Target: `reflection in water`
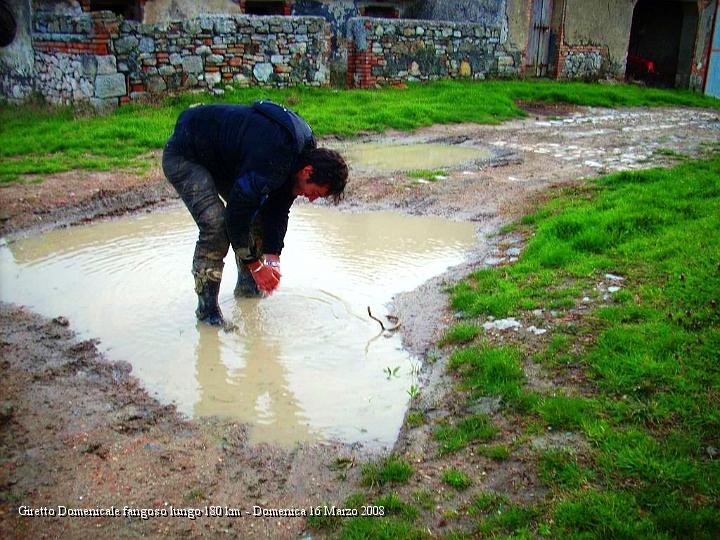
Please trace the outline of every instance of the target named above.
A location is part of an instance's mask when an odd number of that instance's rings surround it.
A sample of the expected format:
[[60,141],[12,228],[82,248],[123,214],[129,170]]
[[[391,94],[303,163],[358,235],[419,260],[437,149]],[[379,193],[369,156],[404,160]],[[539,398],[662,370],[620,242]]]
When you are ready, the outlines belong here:
[[[251,436],[252,442],[275,442],[291,444],[296,442],[317,440],[318,435],[311,433],[307,417],[288,388],[287,375],[281,361],[281,350],[274,341],[262,339],[256,332],[244,333],[244,340],[238,340],[246,364],[241,370],[230,370],[221,360],[221,331],[202,325],[198,325],[199,340],[196,350],[196,375],[199,386],[199,399],[194,406],[195,416],[224,416],[230,410],[235,411],[242,420],[254,426]],[[250,311],[256,306],[259,300],[244,300],[245,307]],[[256,314],[248,313],[244,320],[256,319]]]
[[377,172],[405,171],[448,167],[471,161],[486,160],[491,157],[491,153],[488,149],[476,147],[434,143],[406,144],[357,143],[359,144],[337,145],[352,168],[358,170],[370,170]]
[[[399,337],[377,339],[378,325],[367,317],[368,304],[378,316],[394,293],[413,288],[458,261],[474,240],[473,226],[439,219],[415,218],[387,213],[347,214],[316,207],[294,207],[282,260],[282,288],[269,299],[236,301],[232,294],[236,272],[229,256],[220,296],[222,310],[239,328],[231,333],[196,326],[192,275],[189,271],[197,229],[183,209],[56,231],[0,247],[0,299],[26,305],[47,316],[65,315],[82,338],[98,337],[109,359],[131,361],[134,373],[162,402],[174,402],[184,414],[230,416],[253,425],[252,439],[286,444],[320,437],[378,445],[392,444],[404,413],[411,379],[409,355],[402,349]],[[400,367],[399,376],[386,379],[385,367]]]

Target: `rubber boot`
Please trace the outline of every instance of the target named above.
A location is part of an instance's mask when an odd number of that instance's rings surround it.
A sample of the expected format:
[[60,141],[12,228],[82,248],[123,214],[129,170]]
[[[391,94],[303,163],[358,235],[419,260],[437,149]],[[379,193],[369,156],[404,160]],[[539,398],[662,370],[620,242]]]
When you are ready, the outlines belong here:
[[238,271],[237,283],[234,292],[236,298],[244,297],[245,298],[259,298],[263,296],[263,293],[259,290],[255,281],[251,273],[243,263],[236,259]]
[[202,276],[196,276],[196,291],[198,295],[198,306],[195,313],[199,321],[206,324],[214,326],[224,326],[224,321],[223,316],[219,306],[218,299],[220,285],[220,281],[212,280]]

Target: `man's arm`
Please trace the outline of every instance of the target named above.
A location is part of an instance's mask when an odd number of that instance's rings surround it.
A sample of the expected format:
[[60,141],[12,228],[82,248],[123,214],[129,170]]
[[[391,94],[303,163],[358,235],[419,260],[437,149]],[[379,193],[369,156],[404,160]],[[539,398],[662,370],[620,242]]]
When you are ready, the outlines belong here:
[[270,192],[270,187],[266,179],[253,172],[248,172],[236,180],[230,193],[225,213],[227,233],[237,258],[245,264],[258,260],[260,254],[256,253],[250,227],[253,218],[260,208]]
[[284,240],[287,230],[290,209],[296,197],[292,192],[292,185],[288,184],[288,186],[281,190],[271,194],[261,208],[260,218],[263,237],[263,254],[268,255],[280,256],[284,245]]

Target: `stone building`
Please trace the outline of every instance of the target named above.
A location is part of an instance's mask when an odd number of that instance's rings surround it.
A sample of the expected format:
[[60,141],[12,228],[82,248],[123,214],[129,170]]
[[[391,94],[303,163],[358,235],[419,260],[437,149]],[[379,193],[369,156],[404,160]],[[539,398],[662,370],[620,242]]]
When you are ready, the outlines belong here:
[[720,0],[415,0],[119,0],[0,0],[13,11],[16,28],[9,45],[0,46],[0,95],[18,100],[35,91],[55,102],[70,103],[88,99],[98,106],[109,106],[169,90],[198,88],[221,93],[225,84],[281,86],[302,84],[368,87],[405,81],[453,78],[544,77],[569,80],[640,79],[649,84],[717,93],[708,82],[719,78],[709,66],[720,63],[712,45]]

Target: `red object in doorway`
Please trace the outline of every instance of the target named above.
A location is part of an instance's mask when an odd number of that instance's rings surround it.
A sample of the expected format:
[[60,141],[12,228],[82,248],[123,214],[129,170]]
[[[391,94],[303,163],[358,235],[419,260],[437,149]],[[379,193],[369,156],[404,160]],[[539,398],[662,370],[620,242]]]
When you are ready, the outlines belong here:
[[627,61],[628,66],[632,66],[633,70],[636,74],[647,75],[652,75],[656,74],[654,61],[647,59],[637,55],[628,54]]

